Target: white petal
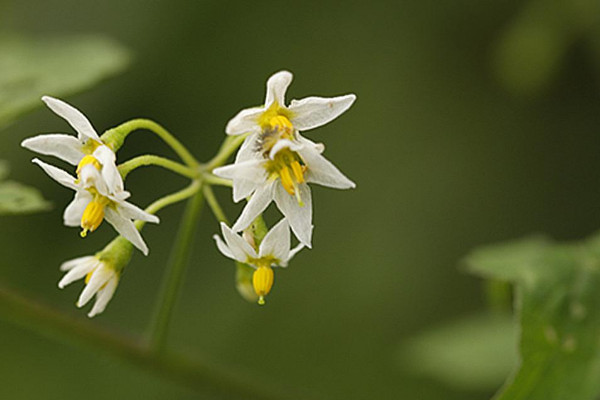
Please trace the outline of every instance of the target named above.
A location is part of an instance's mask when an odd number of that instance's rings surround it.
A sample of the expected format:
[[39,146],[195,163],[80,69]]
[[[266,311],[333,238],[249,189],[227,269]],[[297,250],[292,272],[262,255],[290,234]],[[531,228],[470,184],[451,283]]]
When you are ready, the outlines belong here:
[[260,245],[259,252],[259,258],[268,256],[272,256],[280,261],[286,260],[289,253],[290,243],[290,236],[289,225],[286,219],[284,218],[272,228],[266,235]]
[[275,181],[267,182],[262,186],[256,189],[256,190],[245,207],[232,228],[236,232],[240,231],[248,227],[267,207],[271,202],[273,198],[273,188],[275,185]]
[[91,202],[93,198],[91,194],[84,190],[76,193],[74,198],[65,209],[63,215],[63,220],[65,225],[71,227],[80,226],[82,217],[86,207]]
[[281,71],[276,73],[269,78],[267,82],[267,87],[265,103],[265,107],[269,107],[275,100],[280,106],[285,106],[285,94],[293,78],[292,72],[285,71]]
[[78,190],[78,186],[75,184],[75,178],[64,171],[60,169],[49,164],[43,162],[36,158],[31,161],[38,165],[52,178],[62,185],[74,190]]
[[357,97],[353,94],[331,98],[309,97],[299,100],[292,100],[289,110],[295,115],[291,119],[292,123],[297,130],[303,131],[315,128],[323,125],[331,121],[347,110],[353,103]]
[[96,300],[92,309],[88,314],[88,317],[92,318],[96,315],[102,313],[105,309],[108,303],[112,298],[116,290],[119,281],[119,277],[115,274],[106,284],[105,286],[98,291],[96,296]]
[[150,214],[146,212],[140,208],[128,202],[122,202],[117,204],[118,212],[124,217],[133,220],[140,220],[155,223],[159,223],[160,221],[156,215]]
[[262,183],[266,180],[267,174],[266,170],[263,165],[265,161],[263,160],[251,160],[233,164],[213,169],[213,174],[223,178],[234,180],[239,179],[254,182],[258,184]]
[[94,151],[93,156],[102,164],[101,174],[105,181],[108,187],[109,193],[116,193],[124,190],[123,180],[116,165],[116,155],[107,145],[101,145]]
[[307,167],[306,174],[306,178],[307,182],[311,182],[333,188],[341,189],[356,188],[355,183],[350,180],[331,163],[325,157],[321,155],[318,147],[309,140],[302,138],[303,146],[298,152],[303,159]]
[[80,185],[84,188],[96,188],[100,194],[104,195],[108,195],[108,189],[106,183],[102,177],[99,170],[92,164],[85,164],[79,171],[79,175]]
[[263,158],[258,150],[257,152],[258,145],[257,141],[260,136],[256,134],[252,134],[247,137],[242,144],[236,155],[235,160],[235,164],[239,163],[253,159],[258,159]]
[[148,255],[149,250],[142,237],[132,221],[122,216],[110,207],[105,207],[105,218],[115,229],[119,234],[128,240],[145,255]]
[[220,236],[215,234],[213,237],[220,252],[227,257],[232,259],[236,259],[235,257],[229,248],[223,241]]
[[21,144],[21,146],[41,154],[46,155],[55,156],[73,165],[77,165],[84,155],[81,149],[82,145],[78,139],[70,135],[58,134],[45,134],[26,139]]
[[240,179],[236,179],[233,183],[233,201],[236,203],[246,198],[252,194],[257,188],[257,184],[251,181]]
[[260,128],[258,124],[258,119],[265,110],[265,107],[257,107],[242,110],[231,119],[227,124],[225,130],[227,135],[239,135],[254,132],[259,132]]
[[97,141],[101,141],[95,130],[87,118],[78,110],[72,106],[58,99],[47,96],[41,98],[52,111],[67,121],[78,133],[79,139],[83,142],[88,139],[92,139]]
[[287,263],[301,250],[305,247],[303,243],[299,243],[297,246],[290,250],[290,251],[285,261],[285,265],[281,265],[283,266],[287,266]]
[[68,271],[79,265],[95,259],[95,257],[93,256],[82,256],[84,257],[80,257],[66,261],[61,264],[59,268],[62,271]]
[[89,302],[89,301],[115,274],[114,270],[101,263],[93,272],[89,281],[86,285],[79,298],[77,304],[78,307],[82,307]]
[[89,273],[98,267],[99,263],[100,263],[98,259],[90,255],[89,260],[86,260],[75,267],[69,270],[58,283],[58,288],[62,289],[69,284],[75,281],[83,278]]
[[287,219],[292,230],[300,242],[311,248],[311,240],[313,227],[312,222],[312,202],[310,189],[307,184],[301,184],[297,186],[302,200],[304,204],[301,208],[296,198],[285,191],[281,184],[276,184],[275,189],[274,198],[277,206]]
[[276,143],[272,148],[269,154],[269,159],[273,160],[276,154],[280,151],[284,149],[289,149],[293,151],[297,151],[301,149],[302,145],[298,143],[295,143],[287,139],[281,139],[276,142]]
[[233,231],[225,224],[221,222],[221,228],[223,236],[228,247],[235,259],[241,262],[247,262],[248,257],[255,258],[257,257],[256,251],[252,247],[249,243],[245,241],[242,237],[238,235]]

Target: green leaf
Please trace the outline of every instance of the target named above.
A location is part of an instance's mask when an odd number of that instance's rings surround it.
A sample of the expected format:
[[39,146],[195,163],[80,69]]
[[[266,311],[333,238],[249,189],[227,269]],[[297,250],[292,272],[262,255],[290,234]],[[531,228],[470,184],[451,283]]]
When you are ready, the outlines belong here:
[[75,36],[34,38],[12,37],[0,37],[0,108],[0,128],[12,121],[21,114],[41,105],[40,96],[47,95],[62,97],[86,89],[103,79],[122,71],[127,65],[130,58],[128,52],[121,46],[109,39],[97,36]]
[[471,272],[485,277],[510,281],[515,285],[515,309],[520,325],[519,349],[520,353],[520,364],[496,396],[496,400],[593,400],[600,396],[600,238],[594,237],[586,241],[572,244],[559,244],[538,238],[530,238],[520,241],[480,249],[475,251],[465,259]]
[[403,342],[398,350],[398,359],[401,366],[409,372],[427,376],[463,390],[489,390],[499,386],[517,362],[516,333],[514,322],[510,314],[494,314],[474,315],[435,327]]
[[0,215],[19,214],[25,214],[50,209],[50,204],[41,195],[37,189],[23,185],[13,181],[0,182]]

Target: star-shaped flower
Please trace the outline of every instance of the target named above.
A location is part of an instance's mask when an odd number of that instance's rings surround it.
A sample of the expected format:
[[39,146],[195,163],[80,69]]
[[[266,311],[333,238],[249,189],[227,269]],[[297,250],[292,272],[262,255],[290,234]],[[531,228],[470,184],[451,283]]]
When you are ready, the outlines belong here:
[[212,236],[216,242],[218,249],[227,257],[249,265],[256,269],[253,278],[253,285],[256,293],[259,297],[259,304],[264,304],[264,298],[269,292],[273,283],[273,272],[271,267],[276,266],[286,267],[290,259],[305,246],[301,244],[290,250],[290,235],[288,222],[282,218],[265,236],[257,250],[241,236],[237,234],[225,224],[221,222],[221,228],[224,241],[217,235]]
[[44,134],[23,140],[21,146],[44,155],[55,156],[75,166],[79,170],[87,163],[96,163],[103,167],[101,174],[111,192],[118,192],[123,191],[123,181],[115,164],[116,158],[114,151],[104,144],[87,118],[78,110],[72,106],[58,99],[47,96],[41,98],[51,110],[70,124],[78,134],[77,138],[66,134]]
[[324,146],[313,142],[300,135],[299,130],[311,129],[331,121],[350,107],[356,98],[353,94],[332,98],[309,97],[298,101],[293,100],[289,108],[284,105],[284,94],[292,79],[291,73],[283,71],[272,76],[267,83],[267,95],[264,107],[243,110],[228,123],[226,130],[231,135],[251,132],[238,153],[234,164],[218,168],[213,171],[218,176],[233,180],[233,197],[235,202],[250,196],[249,202],[232,228],[236,231],[243,230],[275,200],[278,207],[286,218],[298,239],[307,246],[311,248],[312,228],[312,203],[309,182],[340,189],[354,188],[355,184],[346,177],[331,163],[322,156]]
[[128,240],[146,255],[148,254],[148,249],[139,232],[136,228],[132,220],[141,220],[155,223],[159,223],[159,218],[146,212],[134,205],[125,201],[130,195],[128,191],[109,192],[107,185],[101,177],[99,167],[93,163],[85,164],[80,170],[78,179],[58,168],[43,162],[38,159],[31,160],[38,165],[52,178],[64,186],[72,189],[76,192],[73,200],[66,208],[63,215],[65,226],[80,226],[83,230],[81,235],[85,236],[88,231],[93,232],[106,219],[115,229],[119,234]]
[[95,295],[96,300],[88,316],[93,317],[98,314],[103,312],[114,294],[119,283],[120,273],[115,266],[108,262],[102,261],[98,256],[87,256],[74,259],[63,263],[60,267],[60,271],[67,271],[58,284],[59,288],[63,288],[67,285],[75,281],[85,277],[85,281],[86,285],[79,298],[76,304],[80,308],[86,305]]

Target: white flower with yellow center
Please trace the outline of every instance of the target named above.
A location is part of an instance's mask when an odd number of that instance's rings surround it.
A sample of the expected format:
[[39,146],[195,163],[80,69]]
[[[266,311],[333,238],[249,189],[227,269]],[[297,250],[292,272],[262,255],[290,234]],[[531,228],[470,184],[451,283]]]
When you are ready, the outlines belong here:
[[86,256],[67,261],[60,266],[60,271],[67,271],[58,284],[61,289],[73,282],[80,279],[85,278],[86,285],[79,298],[76,304],[80,308],[86,305],[95,295],[96,300],[88,316],[93,317],[98,314],[103,312],[114,294],[119,283],[120,273],[112,263],[100,260],[99,256]]
[[290,259],[299,251],[304,247],[302,243],[290,250],[290,235],[288,222],[283,218],[279,223],[274,226],[265,236],[257,250],[241,236],[237,234],[225,224],[221,222],[221,228],[224,241],[217,235],[213,236],[216,242],[218,248],[225,256],[251,266],[256,269],[253,275],[253,286],[256,293],[259,297],[259,304],[264,304],[264,298],[271,290],[274,280],[274,275],[272,267],[277,266],[286,267]]
[[55,156],[77,167],[79,172],[85,164],[92,163],[101,166],[101,175],[111,192],[118,192],[123,191],[123,181],[116,166],[116,157],[114,152],[111,148],[104,144],[90,122],[79,110],[60,100],[47,96],[41,98],[51,110],[70,124],[78,134],[77,138],[66,134],[45,134],[26,139],[20,144],[24,147],[41,154]]
[[324,146],[313,142],[301,136],[298,130],[307,130],[326,124],[348,109],[357,97],[353,94],[331,98],[310,97],[297,101],[293,100],[288,108],[284,103],[285,93],[292,79],[292,74],[286,71],[281,71],[270,78],[267,83],[267,93],[264,107],[243,110],[228,123],[225,131],[231,135],[251,133],[240,148],[234,164],[214,169],[214,175],[233,180],[233,198],[236,203],[250,195],[248,203],[233,227],[233,231],[240,231],[249,226],[255,218],[263,212],[273,200],[287,219],[294,233],[302,243],[311,248],[312,228],[312,203],[310,189],[307,183],[314,183],[329,187],[341,189],[355,188],[355,184],[345,176],[331,163],[322,156]]
[[58,168],[43,162],[38,159],[31,160],[38,165],[52,178],[64,186],[76,191],[74,199],[66,208],[63,215],[65,226],[82,226],[81,236],[85,237],[87,233],[95,231],[105,218],[112,225],[119,234],[128,240],[146,255],[148,254],[148,249],[139,232],[136,228],[132,220],[141,220],[155,223],[159,223],[159,218],[146,212],[134,205],[125,201],[130,195],[128,191],[111,192],[104,181],[100,176],[100,171],[96,163],[87,163],[80,168],[77,179],[66,172]]

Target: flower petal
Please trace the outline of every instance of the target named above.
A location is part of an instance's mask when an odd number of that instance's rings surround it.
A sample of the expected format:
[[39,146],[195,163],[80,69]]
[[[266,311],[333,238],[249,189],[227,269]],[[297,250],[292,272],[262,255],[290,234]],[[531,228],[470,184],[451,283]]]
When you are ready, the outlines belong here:
[[250,160],[239,163],[232,164],[216,168],[213,170],[213,174],[223,178],[234,180],[241,179],[259,184],[264,182],[266,180],[267,174],[266,170],[263,165],[265,160]]
[[87,118],[78,110],[72,106],[58,99],[47,96],[43,96],[42,99],[52,111],[64,119],[78,132],[78,136],[81,142],[84,142],[88,139],[92,139],[97,141],[101,141],[95,130]]
[[80,296],[77,303],[77,307],[83,307],[115,274],[114,270],[110,268],[106,267],[106,265],[100,262],[100,266],[97,267],[92,274],[90,279]]
[[252,134],[247,137],[242,144],[236,155],[235,160],[235,164],[239,163],[253,159],[260,159],[261,155],[259,151],[257,151],[258,146],[257,141],[260,136],[256,134]]
[[[92,256],[84,257],[75,260],[71,260],[71,262],[79,261],[75,266],[71,267],[69,271],[65,274],[58,284],[58,288],[62,289],[69,284],[86,276],[90,272],[94,270],[98,265],[99,261],[96,257]],[[66,263],[60,266],[62,270]]]
[[285,70],[276,73],[269,78],[267,82],[267,88],[265,102],[265,107],[269,107],[275,100],[280,106],[285,106],[285,94],[293,78],[293,74]]
[[63,262],[59,267],[60,271],[68,271],[74,268],[79,265],[91,260],[95,259],[95,257],[93,256],[84,256],[80,257]]
[[258,124],[258,119],[265,110],[265,107],[256,107],[254,108],[244,109],[237,113],[227,124],[225,130],[226,134],[231,135],[239,135],[252,132],[259,132],[260,128]]
[[321,155],[317,145],[305,138],[300,138],[304,145],[297,151],[305,162],[307,167],[306,174],[306,178],[307,182],[313,182],[328,187],[342,189],[354,188],[357,186],[341,172],[329,161],[325,157]]
[[290,243],[290,236],[289,225],[286,219],[284,218],[272,228],[269,231],[264,238],[260,245],[259,252],[259,258],[268,256],[272,256],[280,262],[276,263],[279,265],[281,261],[286,260],[289,253]]
[[46,163],[36,158],[31,161],[38,165],[52,178],[64,186],[74,190],[78,190],[78,187],[75,182],[75,178],[63,170]]
[[312,202],[310,189],[307,184],[301,184],[297,186],[304,205],[300,206],[296,198],[285,191],[281,184],[275,185],[274,198],[277,206],[287,219],[292,230],[300,242],[311,248],[311,240],[313,227],[312,222]]
[[247,263],[248,257],[257,258],[256,252],[249,243],[245,241],[242,237],[238,235],[225,224],[221,222],[221,230],[226,243],[228,247],[235,259],[241,262]]
[[122,202],[117,204],[117,208],[119,213],[124,217],[133,220],[140,220],[155,223],[159,223],[160,221],[156,215],[150,214],[135,205],[128,202]]
[[123,181],[116,165],[116,155],[107,145],[101,145],[93,152],[93,156],[102,164],[101,174],[105,181],[108,187],[109,193],[114,193],[124,191],[124,186]]
[[84,190],[77,191],[74,198],[65,209],[63,213],[63,220],[65,225],[72,227],[80,226],[82,217],[86,207],[92,201],[93,197],[90,193]]
[[149,250],[142,237],[132,221],[122,216],[116,211],[109,207],[105,207],[105,218],[115,229],[119,234],[128,240],[145,255],[148,255]]
[[292,100],[289,110],[295,115],[291,119],[292,123],[297,130],[303,131],[315,128],[323,125],[331,121],[347,110],[353,103],[357,97],[353,94],[331,98],[309,97],[299,100]]
[[305,247],[303,243],[299,243],[297,246],[290,250],[285,261],[285,265],[281,265],[283,266],[287,266],[287,263],[301,250]]
[[227,245],[221,238],[219,235],[215,234],[213,237],[220,252],[227,257],[232,259],[236,259],[235,257]]
[[302,145],[298,143],[295,143],[287,139],[281,139],[279,140],[278,140],[269,153],[269,157],[272,161],[273,160],[276,154],[280,151],[284,149],[289,149],[292,151],[297,151],[301,149]]
[[248,227],[267,207],[271,202],[273,198],[273,189],[275,185],[275,181],[267,182],[263,185],[257,188],[235,223],[232,228],[236,233]]
[[119,277],[115,274],[97,293],[96,300],[92,309],[88,314],[88,317],[92,318],[96,315],[102,313],[105,309],[108,303],[112,298],[115,292],[119,282]]
[[81,149],[82,145],[78,139],[70,135],[60,134],[45,134],[25,139],[20,146],[44,155],[48,155],[57,157],[73,165],[77,165],[84,155]]

